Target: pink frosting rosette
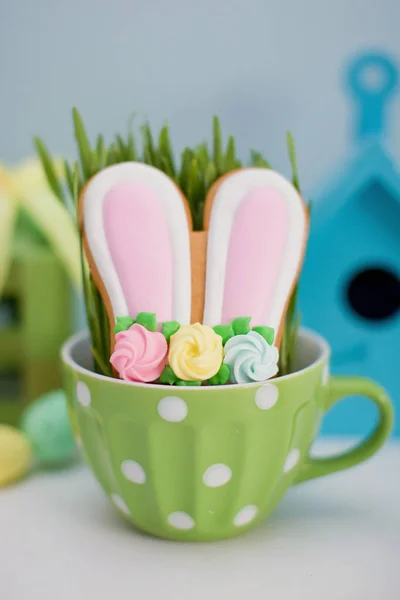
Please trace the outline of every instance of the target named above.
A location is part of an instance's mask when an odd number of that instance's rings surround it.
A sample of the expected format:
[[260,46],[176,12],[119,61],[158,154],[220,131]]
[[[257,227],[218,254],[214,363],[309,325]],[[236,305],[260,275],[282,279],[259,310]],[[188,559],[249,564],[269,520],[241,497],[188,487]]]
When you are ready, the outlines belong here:
[[162,333],[149,331],[141,325],[136,323],[131,326],[128,330],[122,331],[116,334],[116,342],[115,349],[110,358],[111,363],[122,379],[134,382],[152,382],[159,378],[167,362],[168,345],[166,340]]

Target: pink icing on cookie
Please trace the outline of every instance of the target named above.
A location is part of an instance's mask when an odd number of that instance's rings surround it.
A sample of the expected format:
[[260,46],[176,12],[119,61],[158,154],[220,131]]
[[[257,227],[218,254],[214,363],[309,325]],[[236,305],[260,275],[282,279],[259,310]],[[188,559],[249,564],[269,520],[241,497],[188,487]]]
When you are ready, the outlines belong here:
[[127,381],[146,382],[154,381],[159,378],[167,362],[168,345],[164,336],[159,332],[152,332],[138,324],[133,324],[128,330],[117,333],[115,349],[110,358],[110,362],[119,374],[121,378]]
[[279,191],[271,187],[260,187],[248,193],[238,210],[236,214],[231,233],[226,271],[225,288],[222,313],[222,322],[227,323],[236,317],[243,315],[252,315],[251,326],[269,324],[268,316],[271,309],[271,303],[275,294],[282,262],[288,230],[288,215],[286,206]]
[[156,313],[159,321],[172,320],[173,278],[173,261],[170,235],[162,204],[156,194],[144,184],[134,181],[123,181],[113,185],[106,195],[104,201],[104,229],[111,256],[120,281],[127,304],[129,314],[133,317],[143,311]]

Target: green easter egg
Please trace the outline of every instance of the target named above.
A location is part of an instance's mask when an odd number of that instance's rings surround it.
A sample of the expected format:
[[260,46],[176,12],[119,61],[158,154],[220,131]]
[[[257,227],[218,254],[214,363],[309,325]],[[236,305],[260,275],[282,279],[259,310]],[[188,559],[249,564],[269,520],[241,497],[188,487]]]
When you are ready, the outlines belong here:
[[75,456],[76,448],[68,417],[67,403],[64,391],[60,389],[45,394],[31,404],[24,413],[21,424],[21,428],[29,440],[32,447],[35,458],[41,463],[49,466],[62,464],[68,462]]

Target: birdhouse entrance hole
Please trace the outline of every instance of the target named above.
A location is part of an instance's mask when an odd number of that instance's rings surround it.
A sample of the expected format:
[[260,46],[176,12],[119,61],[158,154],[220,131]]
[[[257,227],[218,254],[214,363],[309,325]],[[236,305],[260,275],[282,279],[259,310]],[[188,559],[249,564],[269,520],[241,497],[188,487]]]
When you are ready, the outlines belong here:
[[351,309],[360,317],[369,321],[382,321],[393,318],[400,310],[400,279],[395,272],[386,267],[380,266],[367,266],[354,274],[349,281],[345,289],[347,302]]

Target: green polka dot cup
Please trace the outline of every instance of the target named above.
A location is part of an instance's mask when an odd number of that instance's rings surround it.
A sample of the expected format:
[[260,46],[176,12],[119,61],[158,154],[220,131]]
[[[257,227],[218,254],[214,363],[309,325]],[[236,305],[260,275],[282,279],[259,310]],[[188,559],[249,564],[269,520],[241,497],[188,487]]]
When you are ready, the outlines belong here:
[[[366,379],[329,376],[329,348],[324,340],[313,333],[302,331],[299,337],[296,372],[262,384],[232,385],[208,387],[175,387],[146,384],[134,384],[98,375],[92,371],[89,342],[85,334],[79,334],[66,343],[62,353],[73,430],[94,473],[114,507],[136,527],[152,535],[173,540],[214,540],[233,537],[247,530],[268,516],[291,485],[353,466],[373,455],[382,445],[390,433],[392,422],[391,404],[385,392],[376,384]],[[311,458],[309,452],[324,413],[336,402],[346,395],[361,394],[371,399],[379,409],[379,421],[374,432],[356,448],[341,455],[324,459]]]

